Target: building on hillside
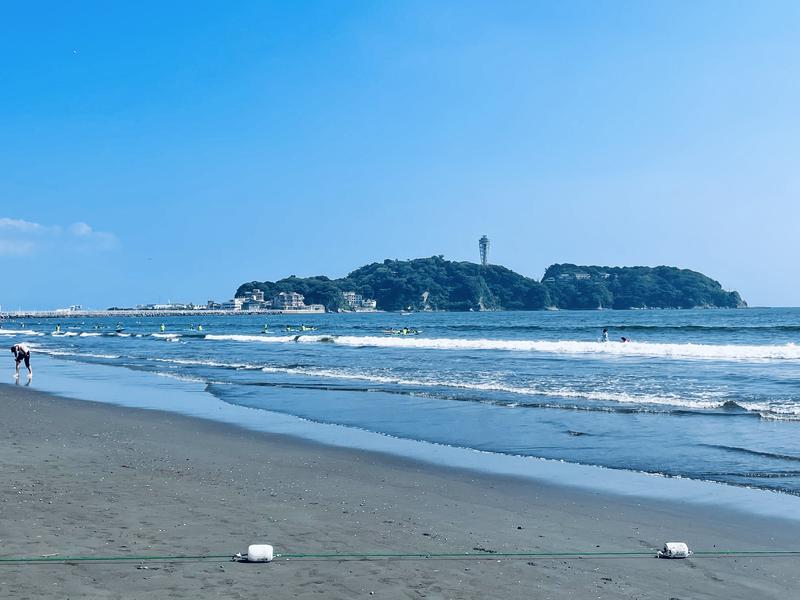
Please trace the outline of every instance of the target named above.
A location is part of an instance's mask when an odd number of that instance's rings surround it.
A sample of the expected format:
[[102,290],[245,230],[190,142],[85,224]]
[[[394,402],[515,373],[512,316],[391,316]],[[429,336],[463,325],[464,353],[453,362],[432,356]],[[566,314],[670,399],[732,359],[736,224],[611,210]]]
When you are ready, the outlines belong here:
[[374,299],[365,298],[360,294],[358,294],[354,291],[347,291],[342,293],[346,304],[350,310],[357,311],[368,311],[375,310],[378,302]]
[[272,308],[278,310],[301,310],[307,307],[304,302],[304,296],[296,292],[281,292],[272,297]]
[[343,292],[343,296],[346,303],[351,309],[353,309],[361,305],[363,298],[360,294],[358,294],[354,291],[347,291]]

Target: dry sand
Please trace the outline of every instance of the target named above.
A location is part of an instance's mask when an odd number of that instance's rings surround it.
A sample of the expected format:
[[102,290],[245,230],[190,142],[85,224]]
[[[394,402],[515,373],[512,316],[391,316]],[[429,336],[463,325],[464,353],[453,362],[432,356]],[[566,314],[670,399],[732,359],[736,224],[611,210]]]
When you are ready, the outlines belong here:
[[535,482],[440,468],[384,455],[323,446],[285,437],[267,435],[177,415],[59,398],[20,387],[0,385],[0,558],[37,555],[90,556],[232,554],[257,541],[274,544],[277,552],[486,552],[486,557],[449,559],[337,560],[277,560],[269,564],[248,564],[214,560],[132,562],[0,563],[0,598],[578,598],[741,599],[798,597],[800,560],[797,556],[701,557],[672,561],[649,558],[498,558],[490,552],[585,551],[646,551],[670,540],[684,540],[701,549],[791,549],[800,547],[799,524],[686,505],[675,506],[598,494]]

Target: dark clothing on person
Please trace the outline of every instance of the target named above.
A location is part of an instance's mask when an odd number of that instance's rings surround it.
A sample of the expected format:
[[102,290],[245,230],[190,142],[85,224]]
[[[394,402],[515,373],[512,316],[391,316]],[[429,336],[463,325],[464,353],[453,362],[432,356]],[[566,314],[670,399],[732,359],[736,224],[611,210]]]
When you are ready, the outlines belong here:
[[15,357],[17,365],[24,360],[26,368],[30,371],[30,351],[24,344],[18,344],[11,347],[11,350]]

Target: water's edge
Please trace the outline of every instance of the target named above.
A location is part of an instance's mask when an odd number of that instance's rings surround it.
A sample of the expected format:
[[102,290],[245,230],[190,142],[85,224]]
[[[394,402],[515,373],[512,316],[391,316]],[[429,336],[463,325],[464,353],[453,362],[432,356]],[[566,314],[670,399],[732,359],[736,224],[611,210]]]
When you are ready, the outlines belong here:
[[532,457],[501,454],[400,438],[346,426],[319,423],[291,415],[225,403],[206,391],[206,384],[117,367],[75,362],[40,356],[37,360],[37,369],[32,388],[64,397],[134,408],[156,410],[233,425],[248,430],[288,436],[321,444],[390,455],[447,468],[462,469],[493,475],[532,479],[548,484],[613,495],[722,508],[741,513],[781,519],[800,520],[800,498],[789,494],[689,479],[675,478]]

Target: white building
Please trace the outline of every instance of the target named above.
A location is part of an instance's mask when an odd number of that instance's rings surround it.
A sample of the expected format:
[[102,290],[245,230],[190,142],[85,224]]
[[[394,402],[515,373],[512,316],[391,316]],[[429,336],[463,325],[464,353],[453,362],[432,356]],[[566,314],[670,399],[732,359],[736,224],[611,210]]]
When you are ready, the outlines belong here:
[[304,302],[304,296],[295,292],[280,292],[273,297],[272,302],[272,308],[278,310],[301,310],[307,307]]
[[363,300],[362,296],[353,291],[347,291],[342,293],[345,301],[350,308],[354,309],[360,306]]
[[346,304],[350,309],[355,311],[362,310],[375,310],[378,302],[374,299],[365,298],[361,295],[353,291],[347,291],[342,293]]
[[238,297],[233,299],[222,303],[222,310],[241,310],[246,298]]

